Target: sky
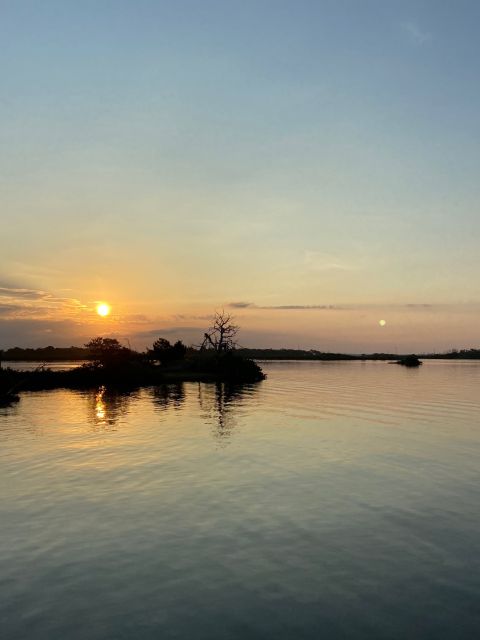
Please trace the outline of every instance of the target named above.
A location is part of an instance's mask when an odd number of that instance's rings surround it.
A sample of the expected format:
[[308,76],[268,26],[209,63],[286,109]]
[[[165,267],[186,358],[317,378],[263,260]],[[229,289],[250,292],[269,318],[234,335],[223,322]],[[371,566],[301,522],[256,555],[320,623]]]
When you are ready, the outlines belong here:
[[[435,350],[480,346],[480,180],[480,84],[478,80],[480,4],[476,1],[340,0],[168,0],[0,0],[0,220],[0,347],[81,344],[96,335],[112,335],[141,349],[160,336],[196,344],[215,310],[224,309],[235,315],[242,346],[306,348],[355,352]],[[112,314],[102,319],[94,310],[99,301],[110,303]]]

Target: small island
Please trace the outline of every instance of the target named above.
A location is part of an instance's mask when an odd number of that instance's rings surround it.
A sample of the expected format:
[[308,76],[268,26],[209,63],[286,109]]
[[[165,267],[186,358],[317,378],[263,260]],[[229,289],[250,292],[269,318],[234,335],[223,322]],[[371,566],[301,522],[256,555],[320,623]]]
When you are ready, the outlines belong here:
[[419,359],[417,355],[413,354],[410,354],[395,361],[395,364],[397,364],[408,367],[417,367],[423,364],[421,360]]
[[223,382],[231,384],[238,384],[259,382],[265,378],[265,374],[256,362],[237,353],[235,338],[239,328],[233,324],[231,315],[222,312],[215,314],[212,326],[205,332],[202,344],[197,347],[187,347],[180,340],[172,344],[165,338],[158,338],[146,352],[138,352],[124,346],[115,338],[96,337],[85,345],[88,362],[69,370],[52,370],[43,364],[31,371],[21,371],[8,368],[0,368],[0,406],[6,406],[19,400],[18,392],[63,388],[70,389],[92,389],[104,386],[119,389],[126,389],[180,382]]

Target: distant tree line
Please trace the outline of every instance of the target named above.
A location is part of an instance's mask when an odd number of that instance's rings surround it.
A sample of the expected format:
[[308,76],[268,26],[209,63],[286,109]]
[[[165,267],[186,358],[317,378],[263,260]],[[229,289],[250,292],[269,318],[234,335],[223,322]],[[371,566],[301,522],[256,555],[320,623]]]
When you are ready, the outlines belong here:
[[[308,350],[280,348],[281,349],[239,348],[236,339],[239,328],[233,321],[232,316],[224,311],[214,313],[212,325],[203,335],[203,342],[196,347],[188,347],[179,340],[172,344],[165,337],[159,337],[146,351],[139,353],[121,344],[117,339],[100,337],[94,338],[83,346],[59,347],[23,348],[15,347],[0,351],[0,361],[26,361],[49,362],[71,360],[89,360],[98,366],[111,366],[127,361],[148,362],[163,366],[171,366],[192,357],[195,353],[202,354],[204,363],[216,359],[217,363],[222,357],[234,354],[241,358],[259,360],[393,360],[403,356],[398,354],[386,353],[377,353],[356,355],[332,352],[325,352],[313,349]],[[469,348],[434,354],[421,354],[423,359],[480,359],[480,348]]]
[[[323,360],[327,361],[334,360],[361,360],[370,356],[362,356],[347,354],[327,352],[323,352],[316,350],[287,349],[287,348],[274,349],[248,348],[241,348],[236,350],[238,354],[244,357],[262,360]],[[374,354],[376,360],[381,354]],[[384,354],[385,359],[392,357]]]
[[447,353],[439,354],[429,354],[421,357],[433,359],[480,359],[480,349],[471,348],[469,349],[461,349],[459,350],[455,349]]
[[[232,348],[240,356],[261,360],[389,360],[398,358],[400,354],[386,353],[377,353],[356,355],[333,352],[324,352],[317,350],[258,348]],[[87,346],[83,347],[74,346],[68,347],[58,347],[48,346],[37,348],[26,348],[14,347],[0,351],[0,360],[7,361],[30,361],[45,362],[86,360],[95,359],[96,355],[93,349]],[[147,352],[155,359],[165,362],[181,359],[181,354],[185,355],[196,350],[196,347],[188,347],[179,340],[172,345],[166,338],[158,338]],[[472,348],[468,349],[453,350],[443,353],[432,353],[420,354],[423,359],[480,359],[480,349]],[[205,340],[200,348],[205,350],[220,351],[229,351],[224,342],[214,343]],[[115,340],[106,337],[105,340]],[[118,345],[122,346],[117,340]]]
[[70,347],[58,347],[49,346],[37,348],[25,348],[15,347],[0,351],[1,359],[11,361],[36,361],[47,362],[71,360],[83,360],[89,358],[88,350],[83,347],[72,346]]

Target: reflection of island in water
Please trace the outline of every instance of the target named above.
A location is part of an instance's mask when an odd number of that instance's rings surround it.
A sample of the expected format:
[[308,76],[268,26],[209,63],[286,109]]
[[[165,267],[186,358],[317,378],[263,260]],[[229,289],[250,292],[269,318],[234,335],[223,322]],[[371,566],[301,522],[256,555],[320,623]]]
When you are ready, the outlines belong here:
[[175,383],[177,384],[161,385],[163,386],[154,387],[153,392],[153,401],[156,408],[162,410],[167,410],[171,408],[178,410],[181,408],[185,400],[185,391],[183,383]]
[[[213,425],[212,434],[220,441],[227,441],[235,426],[235,410],[245,395],[253,395],[258,385],[251,384],[234,386],[223,383],[198,383],[196,394],[191,396],[197,400],[201,414],[205,421]],[[110,390],[103,386],[89,396],[89,421],[95,429],[114,430],[115,425],[133,408],[137,394],[128,392],[122,393]],[[185,407],[186,393],[185,382],[158,386],[153,388],[151,398],[155,409],[164,412],[172,410],[179,411]]]
[[235,414],[235,409],[241,401],[242,397],[254,393],[257,385],[236,385],[234,386],[223,383],[207,384],[198,383],[198,400],[202,412],[202,416],[208,421],[213,424],[212,432],[214,437],[224,444],[229,440],[236,425]]

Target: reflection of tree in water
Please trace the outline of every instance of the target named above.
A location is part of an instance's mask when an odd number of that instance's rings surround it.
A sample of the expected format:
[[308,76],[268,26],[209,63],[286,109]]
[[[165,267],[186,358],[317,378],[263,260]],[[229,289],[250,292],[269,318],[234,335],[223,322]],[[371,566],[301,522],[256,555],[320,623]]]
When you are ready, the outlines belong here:
[[227,444],[236,425],[235,412],[244,395],[250,395],[254,392],[256,385],[249,384],[245,385],[230,385],[223,383],[199,383],[198,388],[198,398],[202,413],[204,418],[213,424],[213,435],[223,445]]
[[116,424],[119,419],[127,413],[131,397],[131,393],[121,393],[110,391],[104,386],[101,386],[95,394],[91,396],[91,402],[90,421],[93,425],[95,429],[100,429],[109,430]]
[[[227,444],[236,425],[236,417],[244,397],[252,395],[258,388],[257,384],[234,385],[223,383],[198,383],[198,400],[203,418],[208,422],[213,425],[212,432],[215,438],[223,445]],[[119,393],[101,386],[96,393],[89,396],[90,407],[89,420],[95,430],[112,430],[118,421],[127,414],[131,400],[135,398],[137,394],[130,392]],[[179,410],[185,402],[185,383],[159,385],[152,389],[152,398],[156,408],[165,411],[170,409]]]
[[162,385],[154,388],[153,393],[153,400],[156,407],[162,410],[165,410],[171,407],[178,410],[182,405],[185,399],[184,383],[178,383],[176,384]]

